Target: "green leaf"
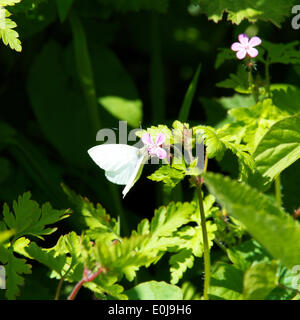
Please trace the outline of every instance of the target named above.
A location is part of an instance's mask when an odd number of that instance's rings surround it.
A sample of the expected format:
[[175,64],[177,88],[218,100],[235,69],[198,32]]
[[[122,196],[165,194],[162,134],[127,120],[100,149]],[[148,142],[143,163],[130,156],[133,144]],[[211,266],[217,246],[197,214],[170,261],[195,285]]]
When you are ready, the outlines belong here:
[[289,86],[289,87],[283,89],[283,88],[279,90],[274,90],[272,91],[272,95],[273,103],[281,110],[283,110],[287,112],[291,115],[296,115],[294,114],[300,113],[300,89],[296,87]]
[[156,210],[155,211],[153,219],[151,220],[150,229],[152,235],[157,237],[160,236],[169,236],[181,226],[189,222],[193,214],[196,210],[196,207],[194,203],[186,203],[188,202],[183,203],[177,202],[179,203],[170,202],[167,207],[163,206]]
[[239,93],[249,94],[252,92],[249,88],[248,78],[248,74],[244,67],[243,66],[239,66],[236,74],[232,72],[229,76],[229,79],[227,79],[217,83],[216,86],[218,87],[232,89]]
[[210,192],[215,196],[217,200],[226,210],[230,214],[244,225],[249,233],[264,246],[269,253],[276,259],[280,260],[285,266],[290,267],[299,264],[300,258],[300,246],[299,242],[300,234],[300,224],[278,207],[270,198],[266,196],[242,182],[241,183],[232,180],[219,174],[208,173],[204,175],[204,180]]
[[180,279],[181,279],[188,268],[192,268],[194,264],[194,256],[192,250],[186,250],[184,249],[173,255],[172,256],[169,261],[170,266],[171,278],[171,283],[174,284],[178,283]]
[[79,18],[74,13],[70,16],[70,20],[73,37],[74,49],[75,60],[77,69],[77,72],[85,98],[86,103],[90,122],[92,127],[93,134],[96,134],[100,127],[99,113],[98,113],[96,92],[94,80],[94,76],[92,66],[91,58],[89,52],[86,35],[82,24]]
[[61,22],[64,22],[67,17],[68,14],[73,4],[74,0],[56,0],[56,1],[58,12]]
[[211,275],[210,286],[209,291],[209,295],[211,299],[222,300],[238,300],[242,298],[243,282],[243,272],[234,266],[227,264],[218,262],[215,267]]
[[255,264],[249,269],[245,273],[244,277],[243,292],[243,298],[246,300],[264,300],[269,294],[277,285],[278,281],[278,263],[274,262],[265,263],[261,262]]
[[236,60],[236,56],[234,52],[231,49],[227,48],[220,48],[218,53],[217,56],[214,67],[217,69],[225,62],[229,60]]
[[255,159],[257,170],[264,176],[273,179],[285,169],[300,158],[300,135],[299,131],[300,123],[300,116],[291,116],[293,117],[288,117],[275,123],[267,132],[263,137],[257,147],[253,155]]
[[272,43],[265,40],[262,42],[262,46],[268,51],[267,60],[268,64],[280,63],[285,64],[300,64],[300,57],[299,46],[300,42],[299,41],[295,41],[287,43]]
[[[14,51],[21,52],[22,50],[21,41],[19,40],[19,36],[18,32],[10,28],[5,28],[7,29],[0,29],[0,37],[5,45],[9,45],[11,49],[16,50]],[[7,19],[7,24],[8,24],[12,21],[8,19]]]
[[[120,97],[130,101],[137,101],[138,97],[135,85],[115,54],[109,49],[97,43],[89,43],[91,66],[94,77],[94,89],[90,82],[91,78],[88,69],[84,69],[88,62],[82,62],[83,56],[79,53],[84,51],[82,47],[77,53],[77,59],[81,73],[81,81],[88,81],[83,92],[74,69],[75,61],[73,46],[69,46],[65,49],[56,42],[52,41],[45,44],[41,51],[37,56],[30,71],[28,81],[28,91],[32,107],[39,124],[45,136],[67,162],[78,168],[85,168],[93,166],[86,152],[90,146],[94,145],[96,132],[102,128],[93,129],[97,126],[93,111],[88,110],[93,104],[93,90],[95,90],[97,101],[101,98],[109,96]],[[115,120],[102,108],[97,104],[97,108],[101,117],[115,125]],[[87,104],[86,99],[91,99],[91,103]],[[47,87],[43,86],[45,82],[49,83]],[[81,42],[77,41],[77,48]],[[84,91],[87,96],[84,98]],[[51,92],[56,92],[55,96]],[[86,88],[90,87],[91,91]]]
[[0,262],[5,265],[6,275],[6,290],[5,294],[8,300],[17,298],[16,297],[19,293],[19,287],[24,284],[24,278],[22,275],[31,273],[31,266],[28,264],[26,264],[26,260],[15,257],[13,253],[12,248],[8,249],[9,250],[0,247]]
[[11,237],[14,233],[14,231],[12,230],[6,230],[4,231],[0,231],[0,245]]
[[220,21],[222,19],[224,12],[228,13],[227,20],[231,21],[236,24],[240,24],[245,18],[250,22],[256,22],[257,20],[270,21],[275,25],[279,27],[283,21],[286,16],[290,15],[291,9],[293,2],[292,0],[276,0],[276,6],[270,6],[269,1],[265,0],[242,0],[238,1],[224,0],[217,0],[213,1],[207,0],[199,0],[201,11],[208,15],[208,18],[216,22]]
[[255,240],[251,239],[236,246],[231,248],[227,249],[227,253],[229,258],[234,265],[238,268],[244,271],[251,267],[254,262],[269,262],[271,258],[267,251]]
[[122,97],[114,96],[105,96],[98,99],[99,103],[109,112],[115,117],[121,120],[127,121],[129,125],[135,128],[139,126],[142,120],[142,104],[141,100],[135,100],[127,99]]
[[217,159],[221,159],[223,156],[226,149],[223,143],[218,136],[214,128],[207,126],[198,126],[194,128],[196,134],[200,133],[203,137],[204,139],[204,143],[206,147],[206,150],[208,158],[212,158],[216,157]]
[[16,4],[17,3],[19,3],[23,0],[0,0],[0,6],[3,7],[8,6],[12,6]]
[[95,258],[99,265],[103,267],[113,274],[121,276],[123,273],[130,282],[135,278],[137,270],[142,266],[152,262],[156,258],[155,256],[157,252],[152,250],[143,250],[144,245],[148,239],[146,236],[134,235],[129,238],[126,238],[113,244],[111,240],[106,235],[97,237],[96,244],[94,250],[94,254]]
[[197,69],[195,74],[191,82],[185,95],[185,97],[179,113],[178,120],[182,122],[186,122],[188,119],[189,114],[193,99],[197,88],[198,80],[201,69],[201,64],[200,64]]
[[6,223],[7,227],[16,231],[15,235],[15,239],[24,235],[31,235],[42,238],[42,235],[52,234],[57,228],[46,228],[45,229],[46,225],[52,224],[65,218],[68,217],[68,211],[64,210],[57,210],[53,209],[49,203],[45,203],[40,209],[39,205],[35,201],[31,200],[31,194],[28,192],[21,196],[18,197],[18,202],[14,201],[13,205],[13,209],[14,213],[10,212],[10,210],[7,204],[4,204],[3,211],[4,222]]
[[108,214],[107,214],[105,209],[98,203],[95,207],[88,199],[76,194],[70,189],[66,185],[62,185],[63,189],[65,193],[68,197],[70,201],[75,207],[83,216],[85,222],[89,229],[85,232],[92,238],[96,238],[98,234],[111,234],[115,239],[119,239],[119,222],[118,222]]
[[138,285],[131,289],[126,291],[125,293],[129,298],[131,300],[182,300],[182,292],[180,288],[174,285],[171,285],[165,282],[149,281],[150,282],[145,282]]
[[[93,144],[95,139],[91,132],[91,126],[85,105],[85,101],[81,94],[81,88],[75,80],[74,70],[71,70],[68,61],[72,55],[72,64],[75,64],[70,46],[66,52],[57,42],[50,42],[45,44],[41,51],[37,56],[30,70],[27,84],[30,101],[37,120],[45,136],[58,151],[66,161],[78,167],[87,166],[90,164],[86,155],[86,151],[89,146]],[[41,85],[47,81],[48,86]]]
[[275,122],[289,116],[289,113],[284,110],[280,109],[274,105],[272,99],[266,99],[248,108],[234,108],[229,110],[228,114],[235,119],[235,123],[229,124],[228,130],[234,129],[240,137],[241,140],[246,143],[249,151],[252,154],[256,148],[262,137],[269,129]]
[[238,108],[249,108],[256,104],[255,100],[253,96],[254,95],[248,95],[234,94],[233,96],[229,97],[223,97],[218,99],[218,101],[224,108],[228,110]]
[[185,172],[181,170],[177,170],[176,168],[171,167],[167,165],[163,165],[157,170],[154,173],[147,177],[150,180],[159,182],[161,181],[166,184],[169,188],[174,188],[180,181],[184,179],[185,175]]

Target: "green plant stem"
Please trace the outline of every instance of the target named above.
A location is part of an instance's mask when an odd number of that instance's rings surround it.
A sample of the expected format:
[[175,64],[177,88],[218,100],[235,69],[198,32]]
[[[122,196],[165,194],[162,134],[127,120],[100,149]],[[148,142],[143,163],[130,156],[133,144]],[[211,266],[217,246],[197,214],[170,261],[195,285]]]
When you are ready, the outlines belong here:
[[256,102],[258,101],[258,96],[257,96],[253,80],[252,70],[250,69],[249,68],[248,75],[248,83],[251,90],[253,96]]
[[276,201],[279,207],[283,206],[282,205],[281,187],[280,175],[278,175],[275,179],[275,191]]
[[63,282],[64,282],[64,278],[62,277],[59,282],[57,288],[54,300],[59,300],[59,298]]
[[200,212],[200,220],[202,232],[203,241],[204,253],[204,276],[205,274],[204,281],[204,293],[203,291],[204,300],[209,300],[208,294],[210,282],[210,254],[208,238],[206,224],[205,214],[203,202],[202,191],[202,185],[200,177],[196,177],[197,192]]
[[267,61],[265,64],[265,76],[267,84],[266,87],[268,94],[270,93],[270,75],[269,68],[269,64]]

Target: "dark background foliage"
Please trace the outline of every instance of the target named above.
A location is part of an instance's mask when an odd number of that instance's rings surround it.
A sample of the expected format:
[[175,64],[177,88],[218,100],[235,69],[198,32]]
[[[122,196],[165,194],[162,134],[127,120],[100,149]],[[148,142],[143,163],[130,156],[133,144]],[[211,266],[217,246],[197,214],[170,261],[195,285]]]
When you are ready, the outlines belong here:
[[[155,208],[164,203],[162,188],[145,178],[154,168],[144,168],[143,177],[122,201],[119,187],[110,187],[103,174],[87,155],[87,149],[96,144],[95,132],[91,132],[91,124],[87,114],[87,104],[77,71],[74,53],[72,29],[68,18],[62,23],[57,15],[56,1],[25,1],[12,9],[24,50],[19,54],[4,45],[0,46],[0,71],[2,80],[0,86],[1,103],[0,152],[0,203],[11,202],[24,192],[30,190],[34,199],[40,203],[50,201],[55,208],[66,208],[71,206],[59,185],[63,182],[82,195],[102,204],[110,213],[116,216],[122,206],[129,230],[143,217],[151,217]],[[203,63],[195,98],[193,102],[189,119],[190,123],[215,125],[225,117],[226,113],[221,106],[204,103],[210,98],[232,95],[232,91],[215,87],[216,83],[227,78],[229,73],[235,72],[239,61],[224,63],[221,68],[215,69],[214,65],[219,48],[228,48],[237,39],[237,35],[250,27],[262,38],[275,43],[299,40],[299,32],[291,28],[290,17],[285,20],[280,29],[269,22],[259,22],[254,25],[246,21],[237,26],[226,20],[226,16],[217,24],[211,21],[187,0],[172,0],[166,9],[163,4],[156,10],[117,10],[106,1],[75,0],[71,13],[79,17],[84,27],[94,75],[96,95],[103,96],[117,93],[126,98],[141,99],[143,106],[143,118],[141,125],[145,127],[160,123],[169,124],[177,118],[184,95],[198,65]],[[290,191],[283,200],[289,210],[295,210],[298,199],[293,187],[298,181],[300,171],[293,168],[300,165],[296,163],[283,174],[283,187]],[[299,84],[300,71],[298,67],[276,65],[271,68],[272,82]],[[54,244],[59,234],[75,229],[81,231],[80,221],[75,214],[69,219],[60,223],[58,235],[49,237],[48,245]],[[221,171],[234,175],[236,163],[230,155],[226,155],[222,165],[212,161],[209,165],[210,170]],[[102,128],[118,128],[118,120],[99,105],[99,115]],[[192,195],[189,186],[185,182],[183,199],[191,199]],[[45,267],[39,267],[37,274],[43,274]],[[39,292],[39,298],[48,294],[46,288],[44,293]],[[26,280],[27,286],[32,288],[31,280]],[[35,8],[29,5],[35,2],[39,3]],[[176,198],[176,190],[172,196]],[[258,67],[258,73],[263,71]],[[38,284],[38,275],[35,280]]]

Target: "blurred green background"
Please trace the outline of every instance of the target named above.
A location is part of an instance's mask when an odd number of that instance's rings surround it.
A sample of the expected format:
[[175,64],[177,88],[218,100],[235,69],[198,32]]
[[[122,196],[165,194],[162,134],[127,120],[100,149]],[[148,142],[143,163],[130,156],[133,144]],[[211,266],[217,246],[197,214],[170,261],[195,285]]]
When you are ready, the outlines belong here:
[[[0,44],[0,69],[2,80],[0,84],[1,109],[0,132],[0,203],[11,202],[24,192],[30,190],[34,199],[40,203],[48,201],[56,208],[67,208],[71,206],[59,185],[63,182],[75,191],[95,202],[99,202],[113,215],[117,216],[122,210],[129,231],[144,217],[151,217],[155,208],[164,203],[162,187],[145,178],[155,169],[147,165],[142,177],[125,198],[121,200],[121,187],[112,185],[105,179],[104,174],[89,158],[87,150],[96,144],[96,131],[102,128],[117,128],[119,119],[128,121],[130,129],[158,124],[171,124],[178,116],[184,96],[198,66],[202,64],[197,90],[189,118],[191,124],[201,124],[216,125],[226,117],[226,111],[212,98],[233,95],[232,90],[219,88],[214,84],[227,78],[230,73],[234,73],[241,62],[237,61],[226,62],[216,70],[214,66],[219,48],[229,48],[237,39],[238,34],[246,31],[274,43],[298,40],[300,32],[291,28],[291,16],[285,20],[280,29],[269,22],[250,23],[246,20],[237,26],[226,20],[226,15],[217,25],[201,12],[201,5],[193,4],[187,0],[171,0],[144,1],[144,7],[140,6],[138,1],[81,0],[67,1],[72,7],[64,14],[63,10],[58,13],[56,0],[34,1],[24,0],[10,9],[22,42],[23,51],[18,53]],[[271,69],[272,82],[298,85],[300,81],[300,68],[275,64]],[[69,219],[60,223],[58,235],[50,237],[48,245],[54,244],[58,236],[71,230],[81,231],[80,219],[75,214]],[[234,175],[237,165],[230,155],[226,155],[222,165],[211,160],[208,169]],[[287,190],[297,184],[299,174],[295,164],[283,174],[282,181]],[[298,196],[286,193],[285,204],[294,211]],[[183,187],[183,200],[192,199],[191,191],[187,182]],[[172,197],[177,200],[176,189]],[[258,73],[263,72],[258,64]],[[285,185],[288,179],[293,182]]]

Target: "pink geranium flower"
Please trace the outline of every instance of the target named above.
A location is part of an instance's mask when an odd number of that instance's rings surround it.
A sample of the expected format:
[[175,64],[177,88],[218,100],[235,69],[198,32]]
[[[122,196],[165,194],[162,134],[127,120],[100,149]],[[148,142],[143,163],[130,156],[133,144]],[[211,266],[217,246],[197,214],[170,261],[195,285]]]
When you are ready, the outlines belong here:
[[232,44],[231,48],[232,50],[237,52],[236,55],[239,60],[244,59],[247,55],[252,58],[255,58],[258,54],[258,50],[253,47],[260,45],[262,41],[259,37],[255,36],[256,37],[253,37],[249,40],[248,36],[244,34],[240,34],[238,37],[239,42],[236,42]]
[[155,143],[154,143],[152,138],[150,134],[146,133],[141,137],[143,143],[148,147],[148,151],[150,156],[156,156],[160,159],[163,159],[167,157],[167,153],[161,146],[165,141],[165,135],[161,133],[156,136]]

